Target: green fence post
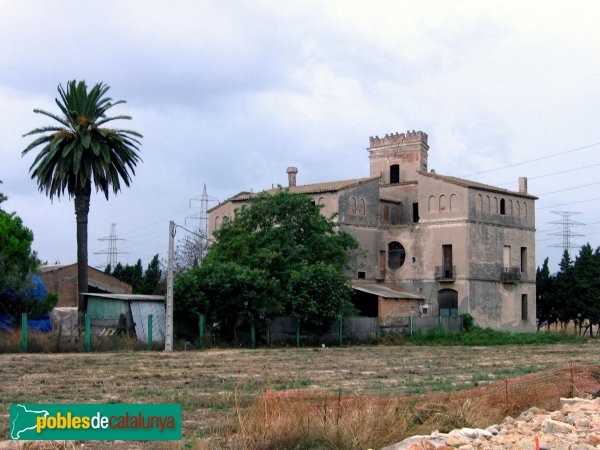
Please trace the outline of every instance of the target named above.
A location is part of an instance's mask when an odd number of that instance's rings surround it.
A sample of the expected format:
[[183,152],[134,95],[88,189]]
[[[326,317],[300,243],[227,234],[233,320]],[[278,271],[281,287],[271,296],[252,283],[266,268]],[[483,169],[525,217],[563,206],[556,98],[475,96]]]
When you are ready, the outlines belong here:
[[148,350],[152,350],[153,338],[153,316],[152,314],[148,314]]
[[409,335],[412,336],[413,336],[413,321],[411,316],[408,317],[409,327]]
[[255,333],[255,328],[254,319],[251,319],[251,324],[250,322],[251,328],[250,330],[251,334],[251,348],[255,348],[256,344]]
[[343,346],[343,318],[340,317],[339,320],[339,341],[339,345],[340,347]]
[[27,322],[27,313],[22,313],[21,336],[21,350],[26,353],[28,345]]
[[296,321],[296,347],[300,347],[300,331],[301,323],[300,318],[297,318]]
[[90,353],[91,349],[91,335],[90,318],[88,314],[85,314],[85,351]]
[[199,314],[199,344],[201,349],[204,349],[205,345],[205,337],[204,339],[205,333],[205,315],[203,314]]

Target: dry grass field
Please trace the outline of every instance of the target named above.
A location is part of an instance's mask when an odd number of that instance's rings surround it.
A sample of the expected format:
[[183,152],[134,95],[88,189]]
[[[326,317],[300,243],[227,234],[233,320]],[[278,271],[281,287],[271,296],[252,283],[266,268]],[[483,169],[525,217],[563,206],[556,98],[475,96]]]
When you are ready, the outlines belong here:
[[[565,344],[518,346],[468,347],[366,346],[361,347],[314,349],[309,348],[208,350],[168,353],[156,352],[80,353],[58,354],[0,354],[0,440],[8,438],[8,412],[10,403],[180,403],[183,411],[183,440],[170,448],[204,448],[207,442],[223,447],[227,446],[226,436],[235,432],[238,414],[245,411],[263,390],[301,390],[373,396],[388,396],[472,387],[518,375],[569,364],[598,364],[600,360],[600,343],[591,341],[584,344]],[[136,443],[137,448],[162,448],[166,443]],[[87,443],[84,448],[105,448],[102,443]]]

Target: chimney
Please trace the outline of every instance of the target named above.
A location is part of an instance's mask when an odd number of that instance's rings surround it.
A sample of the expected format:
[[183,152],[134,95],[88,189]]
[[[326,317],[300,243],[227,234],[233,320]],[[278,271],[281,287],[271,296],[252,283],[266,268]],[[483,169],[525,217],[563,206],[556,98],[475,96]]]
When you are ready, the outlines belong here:
[[527,177],[519,177],[519,192],[522,193],[527,194],[528,189],[527,186]]
[[296,185],[296,174],[298,173],[298,169],[295,167],[289,167],[287,168],[288,180],[288,187],[295,187]]

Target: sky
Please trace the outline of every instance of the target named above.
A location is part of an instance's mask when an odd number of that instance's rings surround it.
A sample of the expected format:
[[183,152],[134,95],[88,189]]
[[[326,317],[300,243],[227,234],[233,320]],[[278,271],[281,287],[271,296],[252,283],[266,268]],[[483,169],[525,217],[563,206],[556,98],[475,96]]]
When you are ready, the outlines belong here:
[[[16,212],[34,233],[33,247],[42,261],[66,263],[76,262],[75,217],[72,199],[49,200],[28,175],[34,156],[20,157],[31,138],[21,136],[35,127],[51,124],[51,120],[33,112],[34,107],[56,112],[57,86],[73,79],[108,83],[110,97],[128,102],[113,109],[114,114],[130,114],[133,120],[116,124],[142,133],[141,162],[130,187],[107,200],[99,193],[92,196],[89,220],[89,264],[104,267],[108,242],[97,240],[108,236],[115,223],[120,262],[132,264],[140,257],[145,266],[155,253],[166,259],[169,220],[190,229],[198,226],[199,198],[205,184],[210,197],[223,200],[242,190],[257,191],[287,182],[286,167],[298,166],[298,184],[369,176],[368,137],[417,129],[429,134],[429,169],[517,191],[519,175],[529,177],[529,193],[539,197],[536,207],[536,264],[549,256],[551,269],[556,270],[563,251],[560,247],[561,217],[552,211],[577,213],[570,218],[586,225],[573,226],[573,243],[600,246],[600,31],[600,3],[596,1],[329,1],[97,1],[0,1],[0,191],[9,197],[2,208]],[[177,239],[187,232],[179,228]]]

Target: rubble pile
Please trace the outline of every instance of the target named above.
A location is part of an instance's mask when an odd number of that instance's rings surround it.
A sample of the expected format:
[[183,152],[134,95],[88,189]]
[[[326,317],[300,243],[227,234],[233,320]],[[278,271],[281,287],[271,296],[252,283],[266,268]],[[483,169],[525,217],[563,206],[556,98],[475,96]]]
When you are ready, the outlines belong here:
[[583,450],[600,449],[600,399],[561,398],[562,409],[551,413],[533,406],[516,418],[508,417],[499,425],[493,425],[485,429],[464,428],[445,433],[435,432],[427,436],[413,436],[382,450],[489,450],[512,449],[535,450]]

